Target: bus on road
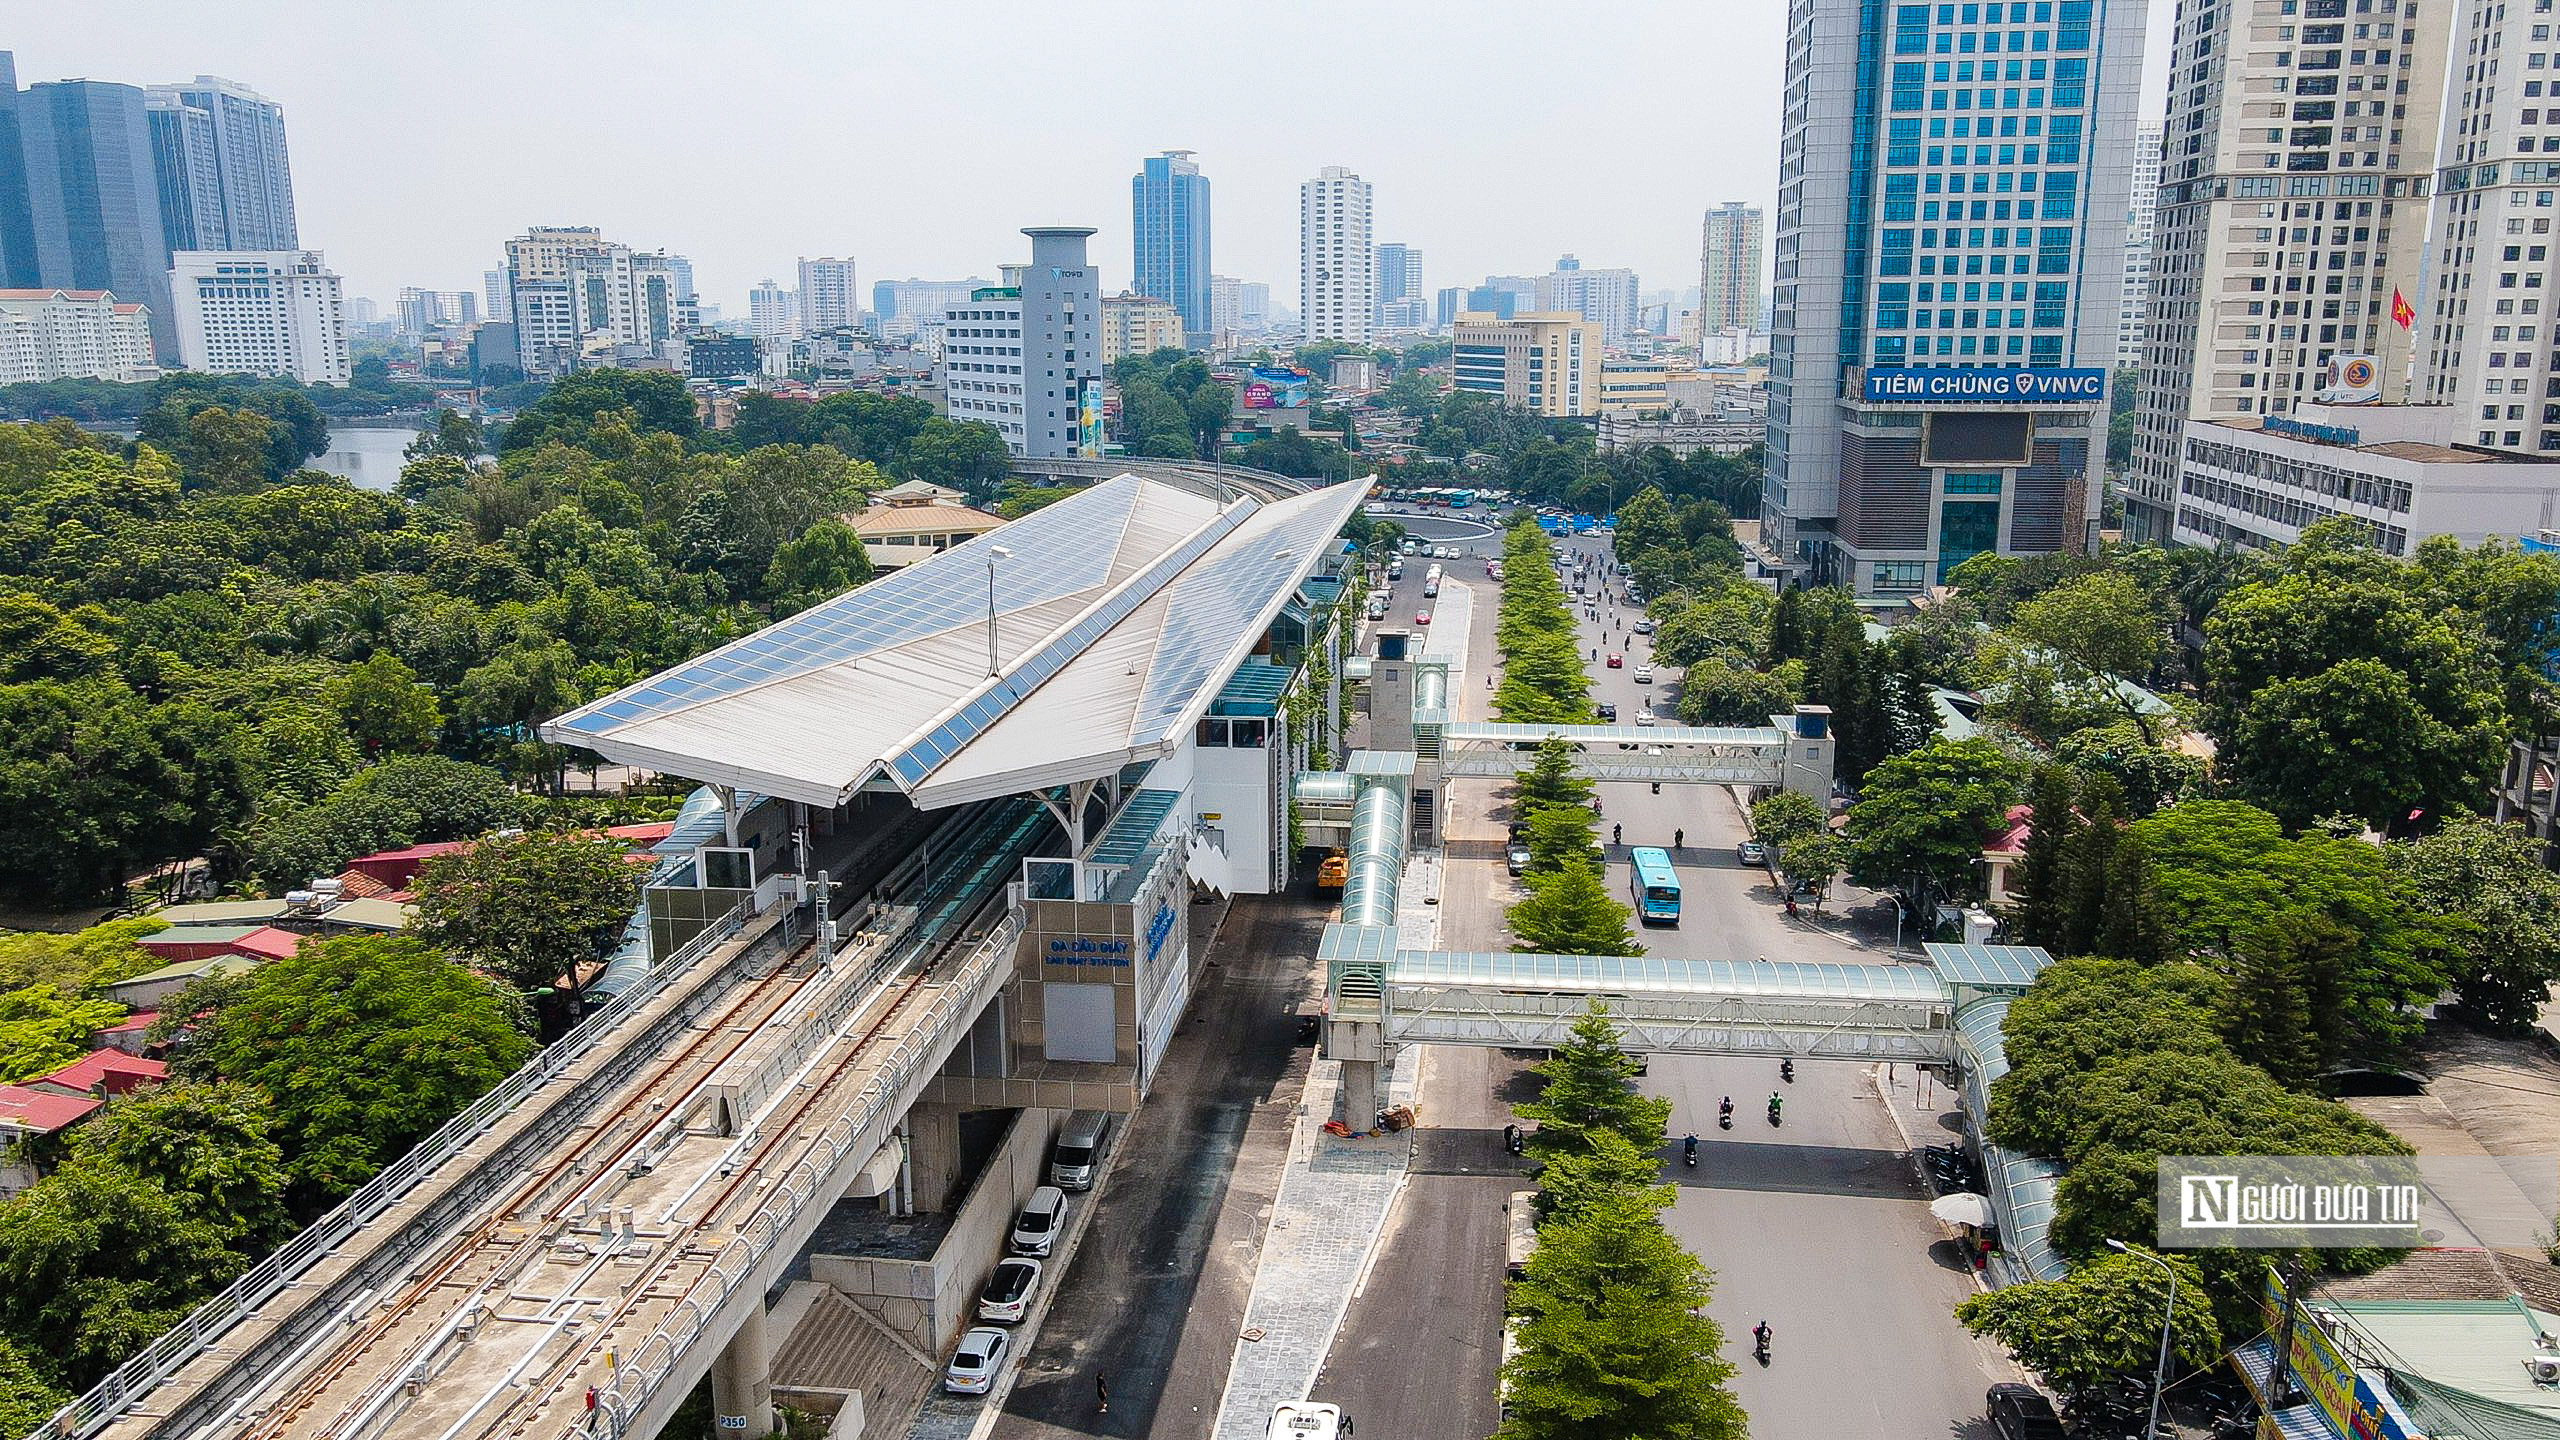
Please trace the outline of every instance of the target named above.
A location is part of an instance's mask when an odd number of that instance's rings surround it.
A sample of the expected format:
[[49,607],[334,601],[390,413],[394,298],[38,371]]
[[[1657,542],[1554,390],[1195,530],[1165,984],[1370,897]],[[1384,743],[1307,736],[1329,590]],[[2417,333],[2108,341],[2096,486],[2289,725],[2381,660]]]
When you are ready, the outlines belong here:
[[1631,890],[1636,910],[1642,923],[1649,925],[1678,925],[1681,908],[1681,883],[1666,850],[1655,847],[1638,847],[1630,855],[1632,873]]

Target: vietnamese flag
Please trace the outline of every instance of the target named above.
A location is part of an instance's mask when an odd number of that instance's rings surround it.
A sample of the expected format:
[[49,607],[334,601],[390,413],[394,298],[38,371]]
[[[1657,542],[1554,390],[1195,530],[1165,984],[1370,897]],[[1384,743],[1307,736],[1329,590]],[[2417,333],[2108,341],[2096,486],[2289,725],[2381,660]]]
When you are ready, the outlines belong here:
[[2411,328],[2414,320],[2414,311],[2399,289],[2395,286],[2391,312],[2393,320],[2404,330]]

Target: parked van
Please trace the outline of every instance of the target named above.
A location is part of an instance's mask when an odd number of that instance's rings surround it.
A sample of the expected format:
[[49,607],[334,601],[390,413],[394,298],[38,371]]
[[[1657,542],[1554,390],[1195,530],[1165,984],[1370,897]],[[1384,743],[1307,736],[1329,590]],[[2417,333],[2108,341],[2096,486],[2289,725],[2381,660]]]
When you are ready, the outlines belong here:
[[1049,1171],[1050,1183],[1066,1191],[1083,1191],[1092,1188],[1099,1171],[1099,1153],[1109,1128],[1110,1118],[1106,1112],[1080,1109],[1069,1116],[1054,1142]]
[[1057,1234],[1062,1225],[1065,1202],[1063,1192],[1055,1186],[1045,1185],[1036,1188],[1018,1216],[1009,1241],[1011,1252],[1020,1255],[1044,1257],[1050,1255]]

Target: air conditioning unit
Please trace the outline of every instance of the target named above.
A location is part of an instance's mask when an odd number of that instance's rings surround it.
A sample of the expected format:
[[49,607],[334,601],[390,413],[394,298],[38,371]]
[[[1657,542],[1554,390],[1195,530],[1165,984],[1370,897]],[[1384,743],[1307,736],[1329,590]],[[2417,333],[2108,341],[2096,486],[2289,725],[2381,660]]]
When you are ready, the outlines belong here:
[[2560,1355],[2536,1354],[2525,1359],[2524,1363],[2534,1383],[2547,1386],[2560,1385]]

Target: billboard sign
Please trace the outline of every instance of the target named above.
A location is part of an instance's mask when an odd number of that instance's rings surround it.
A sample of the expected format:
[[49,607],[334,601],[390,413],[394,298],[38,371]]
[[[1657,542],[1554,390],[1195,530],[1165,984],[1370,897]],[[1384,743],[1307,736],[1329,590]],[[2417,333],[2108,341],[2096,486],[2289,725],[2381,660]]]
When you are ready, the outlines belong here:
[[1078,421],[1079,437],[1078,454],[1085,457],[1098,457],[1104,455],[1104,382],[1099,377],[1087,379],[1083,382],[1079,405]]
[[1864,400],[1872,404],[1980,404],[1984,405],[2099,404],[2105,400],[2106,371],[2096,368],[2045,368],[2005,369],[1970,367],[1869,369],[1865,375]]
[[1244,407],[1248,409],[1296,409],[1308,407],[1312,375],[1303,369],[1275,369],[1256,366],[1249,370],[1241,391]]
[[2322,402],[2338,404],[2374,404],[2380,402],[2379,363],[2377,357],[2368,354],[2338,355],[2326,367],[2323,386],[2317,397]]

